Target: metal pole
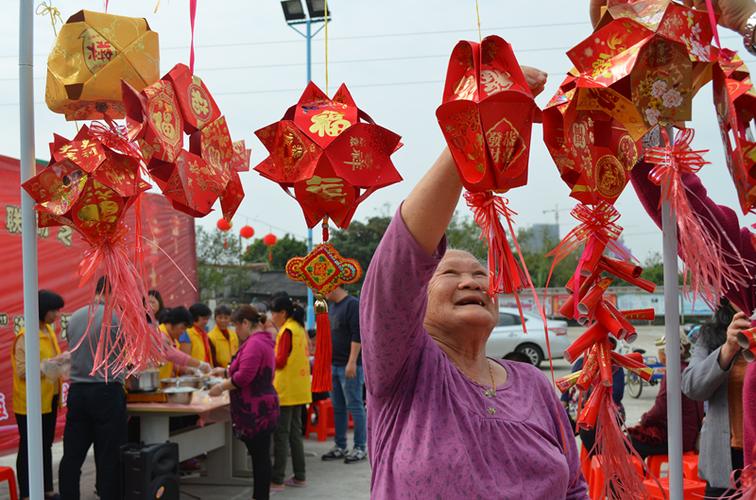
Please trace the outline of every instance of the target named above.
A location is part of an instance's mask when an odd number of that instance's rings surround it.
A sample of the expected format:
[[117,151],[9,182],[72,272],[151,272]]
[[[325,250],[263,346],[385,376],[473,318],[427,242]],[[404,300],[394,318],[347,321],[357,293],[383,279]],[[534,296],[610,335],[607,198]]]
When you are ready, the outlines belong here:
[[[306,20],[306,65],[307,85],[311,80],[311,42],[312,38],[311,27],[311,20],[308,16]],[[307,310],[306,327],[308,331],[314,328],[314,302],[312,290],[308,286],[307,291]],[[307,237],[307,248],[309,253],[313,248],[313,233],[312,228],[308,228]]]
[[[25,340],[28,463],[30,500],[43,500],[42,433],[41,406],[40,348],[39,343],[37,247],[36,224],[33,199],[21,188],[23,277]],[[29,0],[20,0],[19,21],[19,90],[20,112],[20,179],[22,183],[35,175],[34,109],[33,68],[33,26],[34,4]]]
[[[663,265],[665,309],[666,371],[667,399],[667,416],[669,472],[669,500],[683,500],[682,455],[681,377],[680,356],[680,335],[678,269],[677,257],[678,253],[678,243],[676,219],[667,201],[662,201]],[[673,140],[672,130],[669,130],[669,141]]]

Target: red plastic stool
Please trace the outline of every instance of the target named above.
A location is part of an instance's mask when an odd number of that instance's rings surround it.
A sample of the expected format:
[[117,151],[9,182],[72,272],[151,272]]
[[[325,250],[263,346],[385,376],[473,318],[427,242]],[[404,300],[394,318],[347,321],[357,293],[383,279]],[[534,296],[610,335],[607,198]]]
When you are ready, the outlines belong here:
[[310,404],[308,408],[307,417],[306,436],[309,440],[310,433],[316,433],[318,441],[326,441],[327,438],[335,435],[333,406],[330,399],[323,399]]
[[16,483],[15,474],[12,468],[8,467],[0,467],[0,482],[7,481],[9,490],[10,500],[18,500],[18,496]]
[[[698,452],[683,452],[683,476],[690,479],[698,479],[697,473],[698,467]],[[664,454],[665,455],[649,455],[646,459],[650,476],[657,477],[661,477],[661,468],[663,464],[667,464],[669,460],[668,455]]]
[[[598,459],[595,455],[590,461],[590,466],[588,474],[589,479],[587,479],[589,495],[592,500],[603,499],[605,498],[603,488],[604,486],[605,476]],[[637,457],[633,456],[631,458],[639,477],[642,479],[644,477],[643,462]]]
[[[652,500],[663,500],[669,498],[669,477],[658,479],[661,484],[661,490],[657,483],[657,479],[652,478],[644,480],[644,485]],[[701,498],[705,495],[706,483],[703,481],[693,480],[683,478],[683,498]]]
[[580,463],[580,468],[586,482],[586,484],[590,484],[591,470],[591,460],[586,447],[581,444]]

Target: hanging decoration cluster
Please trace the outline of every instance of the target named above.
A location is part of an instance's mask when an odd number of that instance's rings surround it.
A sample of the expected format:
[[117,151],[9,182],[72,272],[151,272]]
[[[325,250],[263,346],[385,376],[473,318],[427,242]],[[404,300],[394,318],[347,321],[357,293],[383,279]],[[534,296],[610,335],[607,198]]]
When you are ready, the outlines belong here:
[[400,136],[374,123],[370,117],[356,105],[346,86],[342,84],[331,99],[311,81],[296,105],[292,106],[279,121],[255,132],[270,154],[255,168],[261,175],[277,183],[298,202],[303,211],[307,226],[311,228],[321,223],[323,231],[323,243],[314,247],[308,256],[292,258],[285,268],[290,279],[306,283],[316,295],[316,350],[312,384],[313,392],[331,391],[331,338],[325,296],[337,286],[356,282],[360,279],[362,271],[357,261],[343,258],[329,242],[328,224],[330,220],[343,230],[347,228],[359,204],[378,189],[400,181],[401,177],[389,157],[400,145]]
[[[728,144],[729,130],[743,131],[742,124],[748,121],[750,83],[743,73],[743,65],[711,44],[715,34],[705,11],[697,11],[668,0],[643,1],[610,0],[594,33],[567,53],[575,65],[544,111],[544,140],[564,182],[571,188],[571,196],[580,202],[571,213],[580,222],[551,253],[555,264],[582,245],[582,253],[574,274],[566,287],[571,294],[559,313],[588,327],[565,352],[565,358],[571,362],[583,355],[583,369],[556,381],[560,391],[576,388],[582,393],[577,427],[597,430],[595,450],[606,476],[603,495],[644,499],[647,495],[631,461],[632,447],[622,431],[622,423],[611,396],[612,374],[615,366],[623,367],[648,380],[652,374],[639,357],[614,353],[609,338],[631,343],[637,335],[631,321],[654,318],[654,310],[619,311],[603,294],[614,279],[620,279],[651,293],[656,285],[640,277],[642,269],[634,263],[632,256],[618,241],[622,229],[617,223],[620,213],[612,206],[630,180],[630,172],[640,160],[652,165],[648,179],[661,188],[661,202],[668,202],[678,223],[680,256],[685,263],[691,291],[711,304],[717,304],[725,288],[747,277],[739,276],[726,264],[738,259],[726,241],[713,239],[692,205],[682,177],[705,166],[701,151],[692,149],[693,130],[684,128],[684,122],[691,119],[691,101],[699,89],[715,74],[715,97],[728,153],[728,163],[737,187],[744,212],[753,209],[752,179],[748,179],[749,160],[746,152],[750,145],[743,134]],[[744,83],[740,89],[731,83],[727,89],[722,86],[730,77]],[[736,111],[735,99],[743,99],[744,112]],[[676,137],[669,130],[674,127],[682,128]]]
[[[164,363],[164,343],[145,300],[147,293],[142,274],[140,195],[150,187],[147,178],[156,183],[175,208],[198,218],[209,213],[214,202],[220,198],[224,218],[230,221],[244,195],[238,173],[249,169],[250,153],[241,141],[232,144],[226,122],[203,82],[181,63],[159,80],[158,34],[150,30],[146,20],[80,10],[63,25],[48,60],[46,99],[49,108],[71,120],[102,120],[82,125],[72,141],[56,134],[50,146],[51,162],[23,186],[36,202],[40,226],[65,225],[72,227],[91,245],[80,265],[81,284],[104,276],[108,282],[102,326],[97,345],[73,346],[92,349],[95,356],[94,372],[131,373]],[[127,227],[124,216],[130,206],[136,208],[135,227]],[[107,334],[114,316],[120,325],[115,342]],[[184,149],[183,134],[189,134],[189,149]],[[115,122],[126,117],[125,125]]]

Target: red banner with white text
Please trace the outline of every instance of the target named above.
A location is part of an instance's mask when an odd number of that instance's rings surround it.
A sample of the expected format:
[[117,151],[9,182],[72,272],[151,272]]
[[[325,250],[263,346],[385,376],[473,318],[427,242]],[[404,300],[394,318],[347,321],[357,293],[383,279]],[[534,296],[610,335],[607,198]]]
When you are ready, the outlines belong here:
[[[0,455],[17,451],[18,435],[12,405],[11,347],[16,333],[23,325],[23,293],[19,161],[0,155],[0,277],[0,383]],[[142,238],[144,253],[144,277],[148,288],[159,290],[167,306],[190,305],[198,299],[196,265],[194,219],[173,209],[168,201],[160,195],[147,193],[143,196],[141,204]],[[93,295],[94,283],[89,283],[79,288],[79,263],[88,245],[69,227],[38,228],[38,254],[39,288],[53,291],[61,295],[65,302],[59,323],[55,328],[63,349],[65,345],[65,331],[68,318],[72,312],[88,304]],[[127,216],[128,225],[134,228],[135,211],[132,207]],[[60,411],[58,422],[59,432],[65,421],[65,411]],[[65,383],[63,397],[67,391]]]

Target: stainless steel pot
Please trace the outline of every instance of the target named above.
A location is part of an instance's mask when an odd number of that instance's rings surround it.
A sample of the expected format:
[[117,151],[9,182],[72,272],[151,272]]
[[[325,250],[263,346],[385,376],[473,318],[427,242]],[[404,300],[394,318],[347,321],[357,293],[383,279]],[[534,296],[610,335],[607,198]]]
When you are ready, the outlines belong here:
[[166,394],[167,402],[173,404],[191,404],[192,395],[195,391],[195,389],[191,387],[170,387],[162,390],[163,393]]
[[200,377],[192,376],[180,376],[182,377],[167,378],[160,381],[160,386],[163,388],[187,387],[197,389],[201,388],[202,384],[202,380]]
[[148,369],[129,377],[126,382],[128,391],[131,392],[155,392],[159,387],[159,371],[156,369]]

